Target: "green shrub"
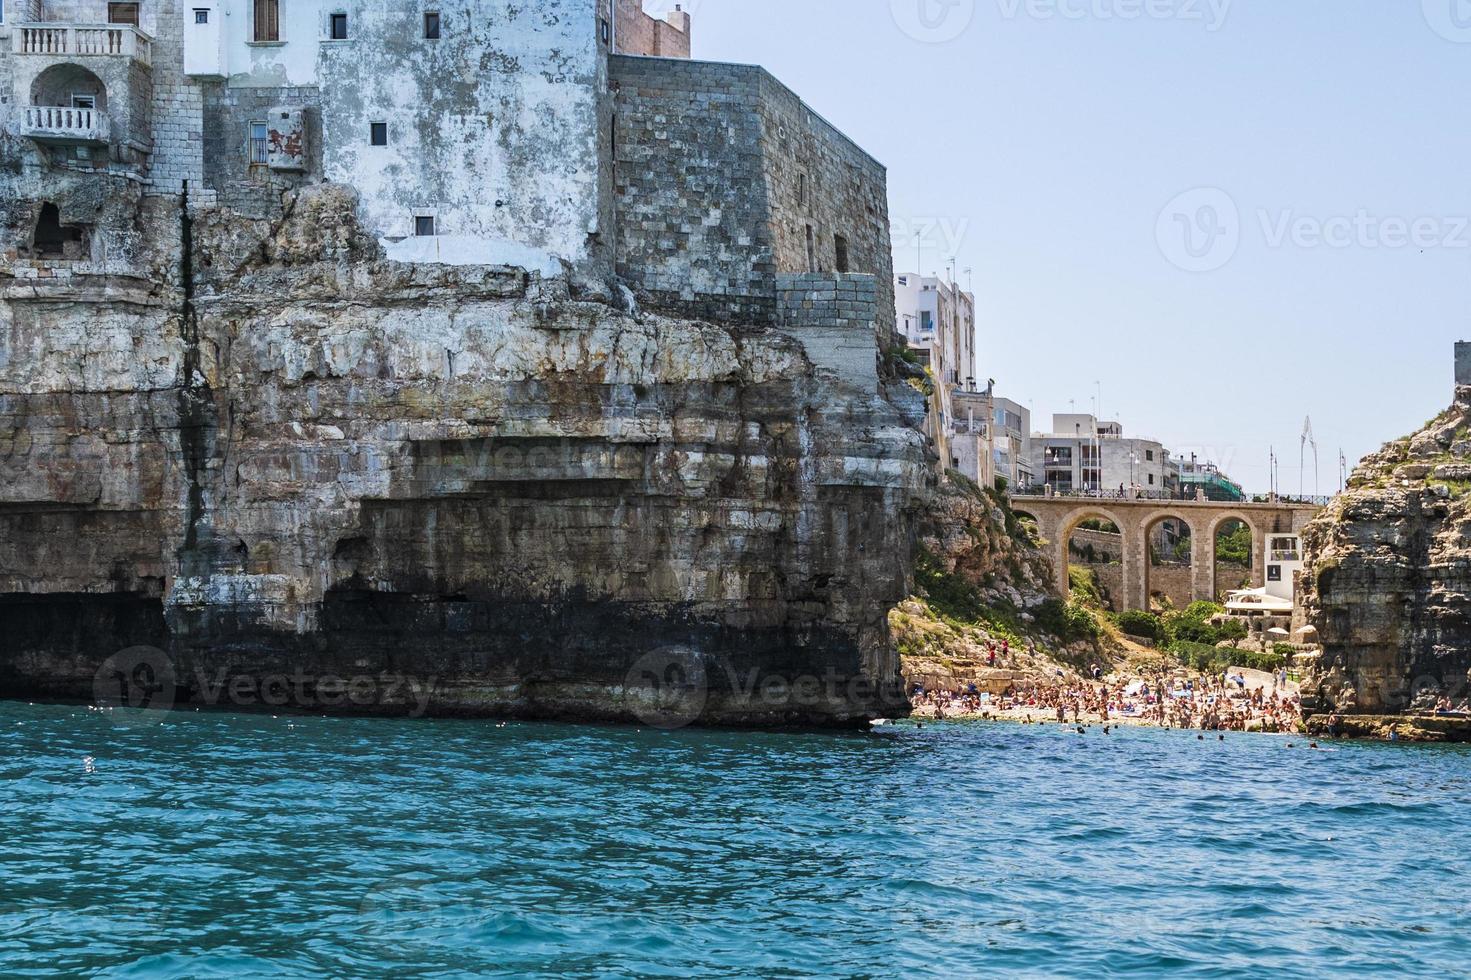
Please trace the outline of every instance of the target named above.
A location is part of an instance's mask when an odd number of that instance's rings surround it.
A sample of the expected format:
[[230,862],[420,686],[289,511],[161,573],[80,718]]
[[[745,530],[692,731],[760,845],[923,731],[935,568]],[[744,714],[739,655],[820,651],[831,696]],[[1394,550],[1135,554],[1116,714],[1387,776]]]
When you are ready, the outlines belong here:
[[1249,564],[1252,548],[1252,538],[1250,529],[1238,521],[1233,530],[1229,532],[1218,534],[1216,552],[1217,561],[1244,566]]
[[1118,614],[1115,618],[1116,623],[1123,632],[1131,636],[1157,641],[1161,638],[1163,627],[1160,617],[1152,613],[1133,610]]
[[1072,566],[1068,569],[1070,590],[1073,599],[1083,604],[1098,607],[1103,605],[1102,591],[1095,571],[1091,569]]
[[1098,638],[1101,632],[1098,622],[1092,612],[1076,601],[1065,603],[1056,599],[1051,599],[1041,605],[1035,612],[1037,623],[1045,630],[1067,643]]
[[1278,653],[1259,653],[1232,648],[1223,648],[1186,641],[1177,641],[1171,645],[1170,650],[1184,664],[1203,673],[1220,673],[1233,666],[1268,672],[1275,672],[1285,666],[1286,659]]
[[937,558],[922,547],[917,552],[915,566],[915,582],[933,611],[942,618],[972,624],[979,622],[984,616],[985,610],[978,588],[960,576],[945,570]]
[[1172,643],[1194,643],[1213,646],[1221,642],[1237,641],[1245,638],[1249,634],[1246,625],[1238,620],[1229,620],[1219,626],[1212,624],[1211,619],[1225,613],[1224,607],[1211,602],[1195,602],[1185,609],[1165,616],[1163,620],[1163,638]]

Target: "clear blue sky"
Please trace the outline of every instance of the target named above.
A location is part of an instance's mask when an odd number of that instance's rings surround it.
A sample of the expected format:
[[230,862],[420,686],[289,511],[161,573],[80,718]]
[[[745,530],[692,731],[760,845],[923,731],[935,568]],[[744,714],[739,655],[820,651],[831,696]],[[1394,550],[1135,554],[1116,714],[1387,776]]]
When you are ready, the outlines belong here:
[[972,268],[980,322],[980,376],[997,378],[999,392],[1034,408],[1036,428],[1046,428],[1052,412],[1087,411],[1101,380],[1104,412],[1134,433],[1215,458],[1253,491],[1267,488],[1269,445],[1282,456],[1282,490],[1297,492],[1300,431],[1311,413],[1320,448],[1323,490],[1336,490],[1339,446],[1352,463],[1387,440],[1413,431],[1452,399],[1452,342],[1471,338],[1466,312],[1471,270],[1471,184],[1471,131],[1465,105],[1471,89],[1471,0],[694,0],[695,57],[762,64],[889,167],[891,214],[907,238],[895,248],[901,271],[916,265],[911,228],[925,232],[924,273],[943,271],[953,250],[958,269]]

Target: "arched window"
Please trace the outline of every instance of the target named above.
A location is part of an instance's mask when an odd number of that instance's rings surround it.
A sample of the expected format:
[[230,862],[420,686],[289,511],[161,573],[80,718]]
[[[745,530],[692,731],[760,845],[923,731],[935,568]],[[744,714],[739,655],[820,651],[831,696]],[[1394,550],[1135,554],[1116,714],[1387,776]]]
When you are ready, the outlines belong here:
[[279,0],[255,0],[254,33],[254,40],[258,42],[274,42],[280,40],[279,17]]

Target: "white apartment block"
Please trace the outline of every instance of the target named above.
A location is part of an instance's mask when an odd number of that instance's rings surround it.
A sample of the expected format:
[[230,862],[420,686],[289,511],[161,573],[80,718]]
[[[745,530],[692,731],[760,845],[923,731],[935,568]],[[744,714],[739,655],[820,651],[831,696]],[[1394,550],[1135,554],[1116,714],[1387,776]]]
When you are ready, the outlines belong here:
[[1096,492],[1135,490],[1147,496],[1173,497],[1179,494],[1179,464],[1164,445],[1155,440],[1125,437],[1122,424],[1083,414],[1053,415],[1052,432],[1034,434],[1032,438],[1032,470],[1046,486],[1059,493],[1079,491]]
[[991,486],[995,473],[991,434],[993,411],[989,386],[976,383],[976,317],[974,296],[947,280],[910,273],[895,275],[896,323],[911,348],[924,356],[936,391],[931,400],[930,436],[945,466],[955,469],[984,486]]

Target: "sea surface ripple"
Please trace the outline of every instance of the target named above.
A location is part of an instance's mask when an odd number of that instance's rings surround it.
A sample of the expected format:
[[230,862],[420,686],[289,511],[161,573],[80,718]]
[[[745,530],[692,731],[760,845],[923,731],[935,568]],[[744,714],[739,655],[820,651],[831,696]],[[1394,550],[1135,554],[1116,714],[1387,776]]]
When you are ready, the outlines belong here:
[[1152,731],[903,723],[869,735],[794,734],[192,713],[143,720],[75,706],[0,704],[0,975],[144,977],[329,976],[1112,976],[1471,976],[1471,750],[1341,742],[1313,752],[1303,739]]

